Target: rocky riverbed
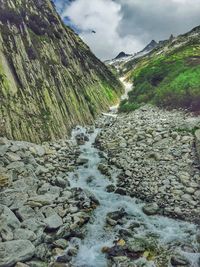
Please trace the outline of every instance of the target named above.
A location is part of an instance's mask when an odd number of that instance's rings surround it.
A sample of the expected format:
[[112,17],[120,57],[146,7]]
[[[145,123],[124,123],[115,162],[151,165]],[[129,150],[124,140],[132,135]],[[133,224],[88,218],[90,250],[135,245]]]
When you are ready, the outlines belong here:
[[[173,267],[179,266],[194,267],[200,266],[199,204],[199,164],[195,142],[194,131],[199,125],[199,119],[178,111],[169,112],[148,106],[129,114],[119,115],[115,117],[102,116],[96,123],[96,128],[90,127],[86,129],[80,128],[74,129],[71,140],[61,140],[55,143],[45,143],[41,145],[36,145],[31,143],[11,141],[0,137],[0,267],[45,267],[49,266],[56,267]],[[193,223],[178,220],[183,219]]]
[[[110,165],[115,165],[123,171],[118,177],[116,188],[111,188],[122,194],[137,197],[149,203],[145,209],[147,213],[155,214],[157,213],[177,218],[186,219],[200,224],[200,167],[198,155],[195,142],[195,130],[200,127],[200,118],[188,114],[180,111],[168,111],[149,106],[146,106],[136,111],[128,114],[119,115],[115,118],[111,117],[104,118],[98,122],[98,127],[104,128],[97,137],[97,146],[108,154]],[[199,138],[196,145],[199,146]],[[199,134],[197,130],[197,139]]]
[[[59,142],[40,146],[31,143],[10,141],[4,138],[0,138],[0,243],[0,266],[30,266],[49,266],[50,262],[55,260],[56,256],[61,255],[64,250],[68,247],[68,240],[74,236],[83,237],[82,227],[90,218],[91,211],[96,207],[97,201],[95,197],[80,188],[71,188],[68,179],[68,173],[74,170],[76,165],[83,164],[78,158],[79,153],[78,147],[68,140],[63,140]],[[70,253],[69,258],[73,255],[73,247]],[[26,262],[26,265],[17,262]]]

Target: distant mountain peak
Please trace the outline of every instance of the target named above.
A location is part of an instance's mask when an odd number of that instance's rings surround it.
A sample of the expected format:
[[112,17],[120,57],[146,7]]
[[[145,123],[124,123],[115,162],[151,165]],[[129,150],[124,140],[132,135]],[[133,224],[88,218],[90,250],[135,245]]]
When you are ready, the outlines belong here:
[[118,59],[131,56],[130,54],[126,54],[126,53],[122,51],[123,52],[121,52],[113,59]]
[[158,44],[155,40],[153,40],[140,52],[150,51],[155,48]]

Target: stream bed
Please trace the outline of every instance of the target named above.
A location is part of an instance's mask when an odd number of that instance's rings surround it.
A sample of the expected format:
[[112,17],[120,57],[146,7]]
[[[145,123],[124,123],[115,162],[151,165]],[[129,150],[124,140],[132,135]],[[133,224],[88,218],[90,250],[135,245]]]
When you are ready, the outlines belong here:
[[[108,193],[106,189],[109,185],[116,184],[116,178],[120,171],[114,167],[110,171],[112,177],[108,177],[100,172],[98,167],[102,160],[101,153],[94,145],[96,137],[100,130],[87,131],[85,128],[78,127],[73,131],[72,140],[76,143],[76,136],[82,134],[88,138],[84,145],[80,145],[80,159],[84,159],[86,163],[78,167],[70,176],[70,183],[72,188],[76,187],[91,192],[99,202],[99,204],[93,213],[89,222],[86,227],[86,235],[84,239],[73,238],[70,244],[78,246],[78,252],[72,261],[73,266],[80,267],[135,266],[151,267],[180,266],[187,266],[196,267],[200,266],[200,257],[198,244],[196,238],[197,226],[183,221],[180,221],[156,215],[154,216],[149,216],[144,213],[142,209],[144,205],[140,200],[112,192]],[[123,213],[118,222],[111,226],[108,222],[108,214],[118,214]],[[140,242],[138,246],[141,247],[141,243],[149,242],[149,245],[145,244],[142,252],[132,245],[133,254],[127,253],[127,244],[129,244],[128,248],[130,252],[131,241],[134,244]],[[172,261],[171,259],[172,255],[178,255]],[[162,258],[165,254],[164,261]]]

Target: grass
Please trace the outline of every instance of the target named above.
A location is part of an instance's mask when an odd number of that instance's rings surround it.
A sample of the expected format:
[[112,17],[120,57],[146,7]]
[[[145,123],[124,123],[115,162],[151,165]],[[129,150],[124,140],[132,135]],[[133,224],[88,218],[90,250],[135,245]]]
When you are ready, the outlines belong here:
[[162,107],[179,108],[183,108],[192,111],[199,111],[200,109],[200,45],[192,43],[186,46],[172,50],[164,55],[155,55],[149,58],[144,58],[139,62],[137,64],[135,69],[131,73],[131,77],[133,80],[135,87],[129,94],[129,101],[127,102],[121,103],[120,109],[121,111],[134,110],[138,105],[138,107],[145,103],[155,104]]

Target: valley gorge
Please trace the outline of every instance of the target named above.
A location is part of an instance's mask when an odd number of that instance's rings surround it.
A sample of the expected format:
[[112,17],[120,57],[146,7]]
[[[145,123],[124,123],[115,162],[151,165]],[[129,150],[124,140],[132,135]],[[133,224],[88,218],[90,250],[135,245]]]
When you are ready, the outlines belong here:
[[[200,115],[181,108],[163,108],[147,101],[136,107],[132,102],[135,86],[134,81],[143,63],[151,59],[161,51],[166,52],[165,45],[171,49],[183,44],[185,36],[161,43],[152,42],[147,46],[148,54],[144,49],[133,59],[131,55],[125,54],[127,62],[118,60],[113,71],[113,66],[107,66],[94,56],[88,47],[73,30],[64,24],[56,11],[53,3],[48,0],[0,0],[0,236],[0,267],[200,267]],[[196,43],[199,36],[198,30],[189,34],[188,44],[195,43],[194,59],[189,51],[189,66],[198,66],[198,47]],[[120,110],[128,103],[130,109]],[[119,78],[117,72],[124,75]]]

